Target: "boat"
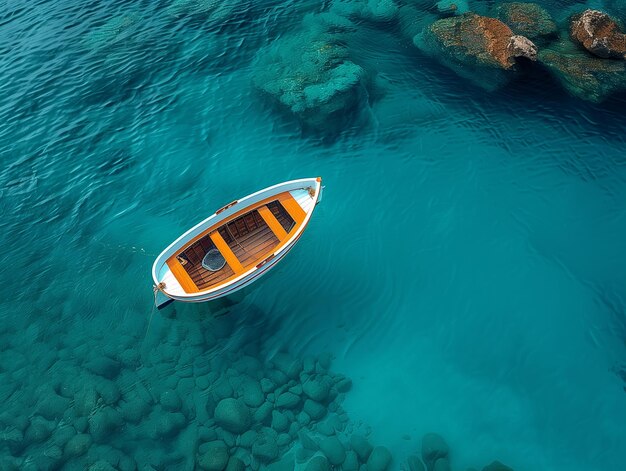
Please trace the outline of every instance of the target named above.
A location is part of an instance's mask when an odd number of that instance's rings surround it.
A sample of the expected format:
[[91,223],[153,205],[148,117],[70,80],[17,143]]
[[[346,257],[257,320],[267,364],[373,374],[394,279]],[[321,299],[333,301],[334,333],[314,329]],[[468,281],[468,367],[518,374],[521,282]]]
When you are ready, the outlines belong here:
[[156,307],[160,309],[174,301],[191,302],[206,302],[232,294],[256,281],[274,267],[294,246],[307,226],[315,208],[322,198],[322,179],[317,177],[289,181],[272,186],[225,205],[177,238],[155,260],[152,271]]

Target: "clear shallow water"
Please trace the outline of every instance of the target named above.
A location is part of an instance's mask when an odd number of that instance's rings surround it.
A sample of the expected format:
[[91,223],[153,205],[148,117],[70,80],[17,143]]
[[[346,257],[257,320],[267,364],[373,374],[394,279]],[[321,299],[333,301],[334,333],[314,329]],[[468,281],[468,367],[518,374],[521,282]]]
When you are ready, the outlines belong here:
[[[251,341],[262,359],[284,349],[297,356],[328,351],[334,355],[333,369],[354,379],[343,406],[352,420],[370,426],[373,441],[392,450],[395,470],[407,454],[418,450],[422,433],[440,432],[452,447],[454,468],[479,467],[497,458],[516,469],[618,470],[624,465],[626,404],[623,380],[613,371],[625,363],[626,191],[624,99],[620,96],[603,105],[591,105],[570,97],[540,72],[490,95],[468,85],[451,72],[414,51],[391,32],[364,25],[351,47],[378,85],[363,116],[333,139],[302,132],[296,119],[271,107],[250,85],[260,48],[297,24],[307,8],[276,2],[241,10],[228,24],[167,16],[164,4],[148,2],[12,3],[3,7],[0,122],[2,241],[4,247],[1,315],[5,351],[48,354],[82,344],[114,355],[125,332],[145,337],[133,347],[142,353],[149,383],[151,351],[160,342],[159,331],[213,317],[215,306],[183,306],[152,318],[150,267],[155,255],[182,231],[233,198],[286,179],[322,175],[327,189],[305,236],[285,262],[230,309],[231,330],[224,348],[237,351]],[[61,366],[41,360],[19,381],[28,392],[54,382]],[[125,15],[133,25],[116,35],[96,29],[110,18]],[[27,418],[34,414],[18,391],[7,402]],[[58,357],[81,365],[80,349]],[[5,381],[18,381],[3,364]]]

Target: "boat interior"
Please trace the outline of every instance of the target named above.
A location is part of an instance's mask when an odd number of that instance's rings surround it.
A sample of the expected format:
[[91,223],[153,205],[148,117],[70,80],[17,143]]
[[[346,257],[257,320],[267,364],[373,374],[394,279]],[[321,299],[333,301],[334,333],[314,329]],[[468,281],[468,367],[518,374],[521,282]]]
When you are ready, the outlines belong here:
[[194,292],[203,291],[224,283],[259,264],[275,251],[278,246],[289,238],[294,229],[303,222],[306,214],[288,191],[240,211],[216,227],[211,227],[188,243],[183,249],[166,261],[168,266],[186,292]]

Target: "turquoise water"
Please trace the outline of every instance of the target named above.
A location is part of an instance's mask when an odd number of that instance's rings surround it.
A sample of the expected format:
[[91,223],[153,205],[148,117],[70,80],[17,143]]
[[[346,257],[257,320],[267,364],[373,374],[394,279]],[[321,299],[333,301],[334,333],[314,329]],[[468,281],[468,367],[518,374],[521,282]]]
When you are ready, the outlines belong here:
[[[223,16],[170,13],[171,2],[12,1],[1,9],[0,195],[3,280],[1,284],[0,429],[0,463],[16,462],[19,469],[83,469],[120,451],[140,469],[194,469],[196,457],[213,432],[211,399],[217,375],[236,370],[242,352],[266,366],[281,350],[298,358],[331,353],[333,371],[353,379],[341,406],[349,418],[346,431],[359,430],[374,444],[387,447],[394,458],[390,469],[400,469],[409,454],[419,454],[422,434],[440,433],[450,445],[453,469],[479,468],[497,459],[517,470],[609,471],[623,469],[626,450],[626,384],[619,374],[626,363],[626,124],[622,94],[596,105],[571,97],[539,68],[497,91],[486,93],[415,50],[391,26],[361,22],[348,47],[373,83],[355,115],[319,131],[300,126],[297,117],[274,106],[251,85],[265,48],[299,28],[303,15],[321,10],[323,2],[241,2]],[[153,312],[150,268],[155,256],[178,235],[228,201],[284,180],[319,175],[324,178],[325,193],[301,242],[273,273],[227,304],[176,305],[161,312]],[[180,394],[184,421],[161,434],[151,435],[166,407],[161,395],[165,387]],[[130,422],[122,409],[142,390],[151,391],[140,421]],[[68,438],[83,431],[95,443],[78,458],[67,454]],[[106,409],[124,413],[113,425],[100,426],[92,417]],[[96,388],[100,399],[79,407],[82,392]],[[101,377],[119,394],[104,395]],[[101,365],[104,357],[114,359],[113,372]],[[561,5],[543,4],[556,15]]]

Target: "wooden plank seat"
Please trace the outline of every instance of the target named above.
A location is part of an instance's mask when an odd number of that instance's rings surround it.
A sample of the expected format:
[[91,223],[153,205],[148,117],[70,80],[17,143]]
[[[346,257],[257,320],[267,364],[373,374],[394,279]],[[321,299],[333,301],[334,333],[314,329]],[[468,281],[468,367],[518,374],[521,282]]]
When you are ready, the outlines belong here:
[[[185,292],[195,292],[208,289],[244,272],[256,265],[273,251],[280,243],[288,238],[291,231],[304,220],[306,214],[292,196],[288,192],[277,196],[275,200],[269,201],[255,209],[233,219],[205,234],[177,255],[170,258],[167,262],[177,279],[183,281]],[[206,270],[202,265],[202,261],[207,252],[214,248],[218,249],[227,262],[222,269],[215,271]]]

